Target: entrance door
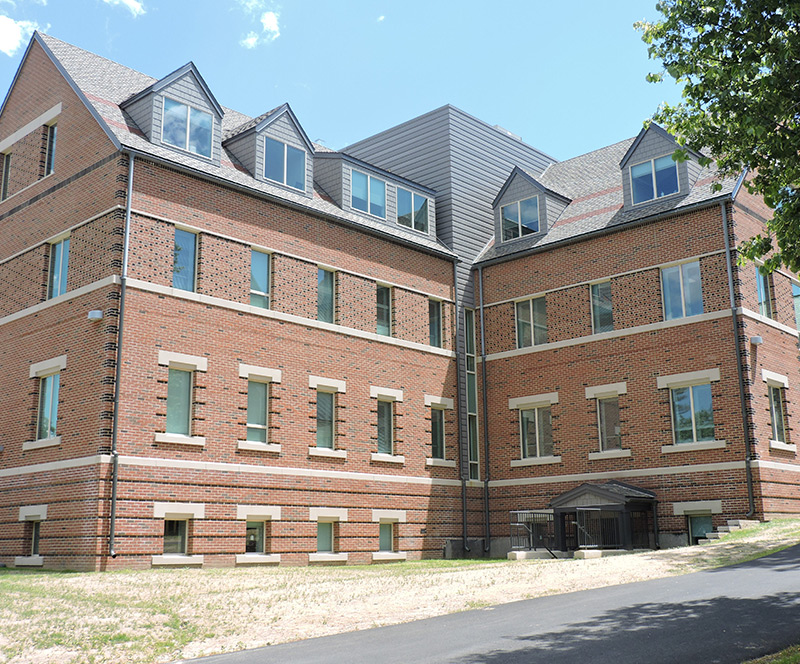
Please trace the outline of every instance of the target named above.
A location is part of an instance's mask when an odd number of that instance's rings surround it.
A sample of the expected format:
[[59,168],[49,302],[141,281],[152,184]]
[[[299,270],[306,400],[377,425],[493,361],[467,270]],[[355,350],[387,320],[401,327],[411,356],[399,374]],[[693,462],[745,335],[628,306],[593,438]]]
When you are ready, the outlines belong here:
[[688,516],[690,543],[694,545],[698,544],[698,540],[706,537],[706,534],[713,531],[711,515],[697,515],[693,516]]

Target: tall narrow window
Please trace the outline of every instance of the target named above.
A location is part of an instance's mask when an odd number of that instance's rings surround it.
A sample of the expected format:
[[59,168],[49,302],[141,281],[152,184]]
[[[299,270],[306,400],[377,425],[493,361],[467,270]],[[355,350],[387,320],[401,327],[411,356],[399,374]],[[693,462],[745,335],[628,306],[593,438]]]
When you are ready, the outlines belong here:
[[212,150],[213,116],[209,113],[165,97],[163,108],[162,135],[162,142],[196,154],[210,158]]
[[316,420],[317,424],[316,437],[316,446],[320,448],[334,449],[334,428],[335,394],[317,390],[317,411]]
[[39,556],[40,529],[41,521],[36,520],[31,522],[30,556]]
[[445,445],[444,410],[440,408],[431,408],[431,446],[432,450],[431,455],[433,459],[445,459]]
[[48,298],[56,297],[66,292],[70,241],[68,237],[50,246],[50,261],[48,291]]
[[319,521],[317,524],[317,552],[322,553],[334,553],[334,523],[325,521]]
[[550,405],[535,408],[520,410],[520,418],[522,453],[522,458],[541,457],[553,456],[553,447],[551,413]]
[[428,233],[428,199],[425,197],[402,188],[397,187],[397,223],[407,227],[424,233]]
[[250,296],[250,304],[261,308],[270,309],[270,255],[260,251],[251,250],[251,273]]
[[539,231],[539,218],[538,197],[534,197],[520,201],[501,207],[501,214],[502,236],[503,241],[514,239],[526,235],[535,233]]
[[165,519],[164,524],[163,553],[168,554],[187,554],[187,520],[175,520]]
[[469,478],[477,480],[480,474],[479,457],[478,412],[475,331],[474,309],[465,309],[464,314],[465,318],[466,366],[467,390],[467,418]]
[[769,274],[764,274],[758,266],[755,266],[756,274],[757,296],[758,305],[760,314],[768,318],[774,318],[774,313],[772,303],[772,296],[771,279]]
[[594,333],[599,333],[613,330],[613,314],[611,294],[611,282],[607,281],[591,285],[591,297],[593,328]]
[[711,388],[710,384],[701,384],[688,387],[671,388],[670,393],[672,408],[674,433],[676,444],[697,442],[714,440],[714,424],[713,420]]
[[386,186],[383,181],[355,170],[351,170],[351,206],[355,209],[360,210],[381,218],[386,218]]
[[169,368],[168,380],[166,433],[187,436],[191,436],[192,398],[192,388],[193,376],[191,371]]
[[266,137],[265,142],[265,167],[264,176],[269,179],[305,192],[305,152],[282,142]]
[[772,440],[777,442],[786,443],[785,415],[784,410],[784,388],[769,384],[770,413],[771,415]]
[[0,201],[5,200],[9,195],[9,180],[11,161],[11,153],[4,153],[2,156],[2,180],[0,186]]
[[669,320],[696,315],[703,313],[703,302],[701,285],[700,266],[698,261],[690,262],[661,269],[661,275],[665,320]]
[[47,136],[46,153],[44,173],[45,176],[50,175],[54,170],[54,163],[56,144],[57,125],[53,124],[47,128]]
[[39,403],[37,429],[37,439],[47,439],[56,437],[57,433],[57,419],[58,403],[60,384],[60,372],[40,377],[39,392]]
[[547,324],[546,301],[545,296],[516,302],[517,342],[517,347],[522,348],[547,343]]
[[442,347],[442,302],[435,300],[429,300],[429,342],[431,346]]
[[379,524],[379,551],[386,552],[391,552],[395,550],[394,541],[395,524],[391,522],[383,522]]
[[598,421],[600,441],[600,451],[607,451],[621,449],[620,422],[619,400],[617,396],[612,397],[602,398],[597,398]]
[[379,285],[377,287],[377,333],[382,335],[391,336],[392,330],[392,288]]
[[318,301],[317,312],[318,320],[330,323],[334,323],[335,315],[335,287],[334,272],[320,268],[318,270]]
[[269,387],[268,383],[249,380],[248,385],[247,416],[247,440],[250,441],[266,443],[268,436],[268,401]]
[[394,454],[394,406],[392,401],[377,401],[377,428],[378,440],[377,451],[381,454]]
[[792,294],[794,309],[796,328],[798,330],[800,330],[800,287],[798,284],[792,283]]
[[196,255],[196,234],[176,228],[175,231],[173,257],[173,288],[189,291],[195,291]]

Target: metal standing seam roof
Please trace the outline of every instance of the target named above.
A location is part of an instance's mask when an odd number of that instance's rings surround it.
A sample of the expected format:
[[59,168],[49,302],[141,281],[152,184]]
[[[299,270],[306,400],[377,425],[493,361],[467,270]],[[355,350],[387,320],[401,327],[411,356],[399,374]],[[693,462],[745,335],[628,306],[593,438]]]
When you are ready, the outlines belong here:
[[[34,36],[53,56],[122,146],[165,162],[169,162],[272,198],[281,200],[378,234],[391,236],[402,242],[454,258],[455,254],[435,238],[408,231],[397,225],[345,211],[315,187],[311,197],[294,193],[282,187],[258,180],[243,169],[229,151],[222,147],[222,158],[219,166],[189,154],[151,143],[119,105],[159,80],[47,35],[37,32]],[[276,110],[270,111],[256,119],[223,106],[222,135],[227,139],[262,121]]]

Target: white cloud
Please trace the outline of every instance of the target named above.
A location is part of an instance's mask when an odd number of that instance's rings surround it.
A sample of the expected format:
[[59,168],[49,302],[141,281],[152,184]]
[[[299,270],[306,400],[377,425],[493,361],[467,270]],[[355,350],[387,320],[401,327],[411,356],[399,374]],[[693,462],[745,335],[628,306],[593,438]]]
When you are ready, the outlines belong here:
[[279,13],[274,11],[267,11],[261,15],[261,21],[265,35],[265,39],[268,41],[273,41],[280,36],[280,32],[278,20],[279,18]]
[[385,16],[383,15],[382,15],[378,17],[377,22],[383,22],[385,20]]
[[145,9],[143,3],[139,0],[102,0],[107,4],[114,6],[121,5],[129,9],[133,16],[137,17],[145,13]]
[[35,22],[22,20],[17,22],[6,16],[0,16],[0,51],[4,53],[10,57],[14,55],[20,47],[28,41],[35,30],[39,29],[39,25]]
[[239,4],[245,12],[249,13],[254,14],[263,9],[266,5],[265,0],[238,0]]
[[240,41],[240,45],[248,49],[252,49],[256,47],[258,43],[259,39],[258,34],[251,31],[247,36]]

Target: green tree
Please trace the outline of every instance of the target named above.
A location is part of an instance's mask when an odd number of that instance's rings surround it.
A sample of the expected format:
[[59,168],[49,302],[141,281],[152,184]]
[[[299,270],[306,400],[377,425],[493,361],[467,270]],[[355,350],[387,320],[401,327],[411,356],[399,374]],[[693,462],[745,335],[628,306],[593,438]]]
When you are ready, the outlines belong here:
[[735,176],[747,170],[746,185],[751,192],[761,195],[774,213],[766,232],[740,247],[745,258],[765,257],[765,270],[770,271],[784,264],[794,272],[800,272],[800,104],[800,2],[793,0],[662,0],[655,5],[662,17],[659,21],[637,23],[651,58],[662,61],[663,71],[648,76],[650,81],[660,81],[667,75],[684,85],[682,102],[675,106],[663,104],[653,118],[674,134],[680,146],[675,158],[685,158],[688,148],[714,155],[722,175]]

